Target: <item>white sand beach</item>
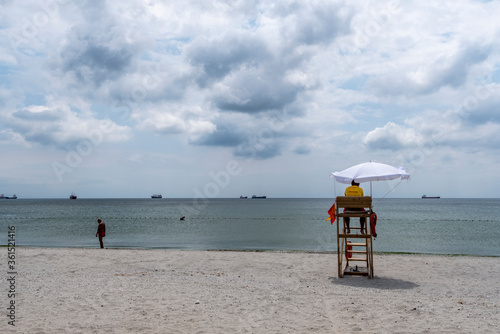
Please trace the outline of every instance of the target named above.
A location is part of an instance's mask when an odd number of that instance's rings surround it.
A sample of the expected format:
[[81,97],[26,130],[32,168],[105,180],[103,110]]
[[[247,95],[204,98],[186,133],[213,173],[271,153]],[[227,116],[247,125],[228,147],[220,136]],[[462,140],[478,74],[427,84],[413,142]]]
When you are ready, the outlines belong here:
[[[2,318],[0,328],[1,333],[259,333],[498,333],[500,325],[500,258],[486,257],[374,254],[375,278],[357,277],[337,278],[336,254],[159,250],[36,248],[17,247],[16,251],[15,326],[9,325],[5,310],[12,298],[7,298],[8,282],[2,279]],[[7,249],[2,247],[2,273],[7,273]]]

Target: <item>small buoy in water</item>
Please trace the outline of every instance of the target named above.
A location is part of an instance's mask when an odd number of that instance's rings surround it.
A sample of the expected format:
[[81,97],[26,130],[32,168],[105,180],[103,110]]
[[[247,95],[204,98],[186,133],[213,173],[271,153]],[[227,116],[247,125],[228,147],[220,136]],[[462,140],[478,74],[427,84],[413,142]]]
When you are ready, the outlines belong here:
[[199,304],[200,303],[199,300],[196,300],[195,304]]
[[179,219],[181,220],[185,220],[185,216],[183,216]]

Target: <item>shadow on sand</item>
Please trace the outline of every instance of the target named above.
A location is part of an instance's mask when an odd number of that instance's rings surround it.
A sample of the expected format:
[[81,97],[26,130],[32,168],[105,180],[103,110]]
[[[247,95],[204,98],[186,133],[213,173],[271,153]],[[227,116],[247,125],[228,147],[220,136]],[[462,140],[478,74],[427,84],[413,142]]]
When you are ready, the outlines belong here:
[[344,276],[343,278],[333,277],[328,277],[333,284],[338,285],[353,287],[367,288],[371,289],[392,290],[398,290],[413,289],[419,286],[419,285],[413,282],[393,278],[376,276],[372,279],[368,279],[367,277],[363,276]]

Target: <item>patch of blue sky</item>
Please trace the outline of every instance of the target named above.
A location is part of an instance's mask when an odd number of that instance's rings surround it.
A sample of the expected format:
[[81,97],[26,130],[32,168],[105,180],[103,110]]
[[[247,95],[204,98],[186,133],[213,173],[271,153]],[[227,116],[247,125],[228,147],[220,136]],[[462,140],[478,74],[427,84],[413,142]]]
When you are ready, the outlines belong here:
[[259,27],[258,26],[257,20],[256,18],[252,18],[252,19],[247,20],[247,24],[244,27],[251,30],[254,30]]
[[153,59],[150,53],[146,52],[142,54],[140,58],[142,60],[148,61],[152,61]]
[[16,48],[15,49],[16,53],[19,53],[23,55],[23,56],[34,57],[41,57],[39,58],[46,56],[44,53],[39,52],[28,46],[20,46]]
[[0,63],[0,74],[9,74],[13,72],[13,67],[11,66],[1,65]]
[[155,51],[161,53],[166,53],[174,55],[179,55],[182,53],[182,49],[183,45],[189,43],[191,39],[189,38],[174,38],[172,39],[157,39],[156,42],[156,47]]
[[106,104],[99,103],[93,102],[95,103],[92,103],[91,109],[94,114],[99,116],[99,118],[102,116],[109,116],[106,114],[109,114],[109,106],[105,105]]
[[341,83],[340,88],[344,89],[355,90],[359,90],[363,89],[369,77],[368,75],[362,75],[354,77],[353,77],[349,79],[342,84]]
[[492,81],[496,83],[500,83],[500,68],[497,68],[492,74]]
[[47,101],[46,100],[45,96],[40,94],[33,94],[29,93],[25,95],[25,97],[24,104],[27,106],[33,105],[37,105],[42,106],[40,105],[45,105]]
[[440,34],[441,38],[442,36],[443,41],[450,41],[454,35],[455,34],[449,33],[451,32],[448,32]]

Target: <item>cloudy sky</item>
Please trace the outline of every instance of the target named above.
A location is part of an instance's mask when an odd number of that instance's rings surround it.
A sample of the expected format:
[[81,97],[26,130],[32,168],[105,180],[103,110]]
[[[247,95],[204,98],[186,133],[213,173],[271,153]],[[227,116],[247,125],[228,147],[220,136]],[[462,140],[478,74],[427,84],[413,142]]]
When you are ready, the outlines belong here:
[[[500,2],[461,0],[430,2],[364,1],[90,1],[53,0],[29,1],[0,0],[0,193],[22,197],[67,197],[73,191],[80,197],[146,197],[159,192],[165,197],[234,197],[257,194],[272,197],[330,197],[343,194],[344,185],[334,183],[329,174],[368,160],[406,167],[413,178],[397,186],[388,197],[419,197],[423,194],[447,197],[500,197],[500,22]],[[393,181],[373,184],[374,196],[383,196],[398,183]]]

